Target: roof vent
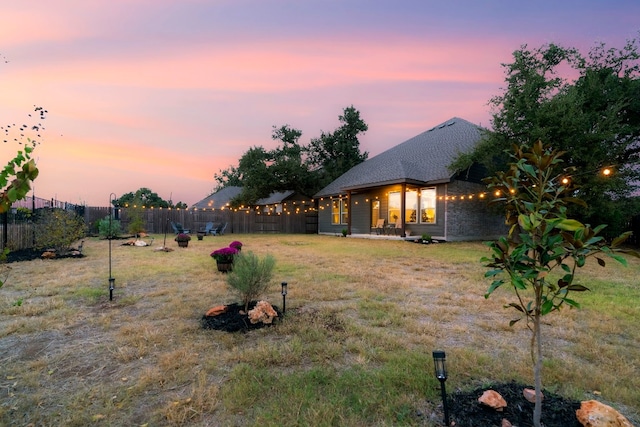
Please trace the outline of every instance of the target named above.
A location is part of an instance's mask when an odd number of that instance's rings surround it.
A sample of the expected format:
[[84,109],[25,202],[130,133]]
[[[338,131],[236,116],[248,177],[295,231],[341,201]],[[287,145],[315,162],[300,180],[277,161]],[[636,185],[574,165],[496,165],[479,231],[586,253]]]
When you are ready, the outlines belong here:
[[439,129],[441,129],[445,127],[447,125],[445,124],[441,124],[443,125],[439,125],[438,128]]
[[452,122],[447,123],[447,126],[451,126],[451,125],[455,124],[455,121],[450,121]]

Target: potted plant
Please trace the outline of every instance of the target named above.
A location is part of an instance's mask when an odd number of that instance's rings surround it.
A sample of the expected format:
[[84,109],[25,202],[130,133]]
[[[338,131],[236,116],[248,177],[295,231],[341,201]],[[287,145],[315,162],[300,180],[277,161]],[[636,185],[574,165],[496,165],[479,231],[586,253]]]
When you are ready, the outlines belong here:
[[348,233],[348,231],[345,227],[341,232],[343,237],[346,237]]
[[214,251],[210,254],[216,261],[219,272],[225,272],[232,271],[233,264],[235,256],[238,254],[238,249],[231,247],[225,247]]
[[229,247],[234,248],[239,252],[241,251],[243,244],[239,241],[234,241],[229,244]]
[[206,233],[205,232],[206,231],[201,231],[197,231],[197,239],[199,240],[203,240],[204,237]]
[[191,240],[191,236],[188,234],[184,233],[180,233],[175,237],[174,241],[178,242],[179,247],[187,247],[190,240]]

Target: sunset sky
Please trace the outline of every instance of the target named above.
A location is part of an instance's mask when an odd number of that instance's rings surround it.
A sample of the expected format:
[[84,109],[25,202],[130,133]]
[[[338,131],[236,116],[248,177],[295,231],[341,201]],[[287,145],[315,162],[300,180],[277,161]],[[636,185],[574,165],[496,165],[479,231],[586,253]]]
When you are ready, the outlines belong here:
[[[490,111],[486,103],[504,87],[504,63],[512,62],[511,53],[525,44],[534,49],[550,42],[580,49],[584,55],[598,42],[621,49],[626,40],[640,36],[640,4],[637,0],[551,1],[468,0],[464,1],[392,0],[83,0],[19,1],[0,0],[0,125],[28,123],[35,104],[48,109],[42,144],[33,152],[41,172],[34,184],[35,196],[91,206],[107,206],[111,192],[119,196],[146,186],[164,198],[193,204],[212,192],[214,174],[234,164],[251,146],[276,147],[271,137],[272,127],[287,124],[302,131],[301,144],[339,126],[338,117],[346,106],[354,105],[370,129],[360,140],[362,150],[373,156],[454,116],[490,127]],[[0,167],[13,157],[20,146],[10,142],[0,145]]]

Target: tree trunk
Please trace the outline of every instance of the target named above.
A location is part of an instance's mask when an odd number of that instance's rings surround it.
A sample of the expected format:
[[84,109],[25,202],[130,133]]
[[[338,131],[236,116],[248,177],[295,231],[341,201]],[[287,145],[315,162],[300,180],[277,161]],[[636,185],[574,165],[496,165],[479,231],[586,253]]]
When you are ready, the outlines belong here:
[[542,360],[541,327],[540,321],[541,315],[537,309],[534,318],[534,331],[533,331],[535,343],[535,354],[534,368],[535,386],[535,403],[533,417],[533,423],[534,427],[541,427],[542,399]]

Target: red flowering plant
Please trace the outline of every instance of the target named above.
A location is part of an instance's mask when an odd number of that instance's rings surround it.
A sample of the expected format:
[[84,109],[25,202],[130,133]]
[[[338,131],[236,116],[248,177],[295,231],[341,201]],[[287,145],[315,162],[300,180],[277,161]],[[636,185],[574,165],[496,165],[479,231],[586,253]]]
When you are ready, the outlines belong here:
[[238,253],[238,249],[231,247],[224,247],[226,248],[221,248],[214,251],[210,254],[217,262],[224,263],[232,263],[235,257]]
[[243,245],[240,241],[234,241],[229,244],[229,247],[235,248],[236,250],[240,251]]
[[183,241],[190,241],[191,239],[190,235],[185,233],[179,233],[175,238],[174,240],[178,242]]

